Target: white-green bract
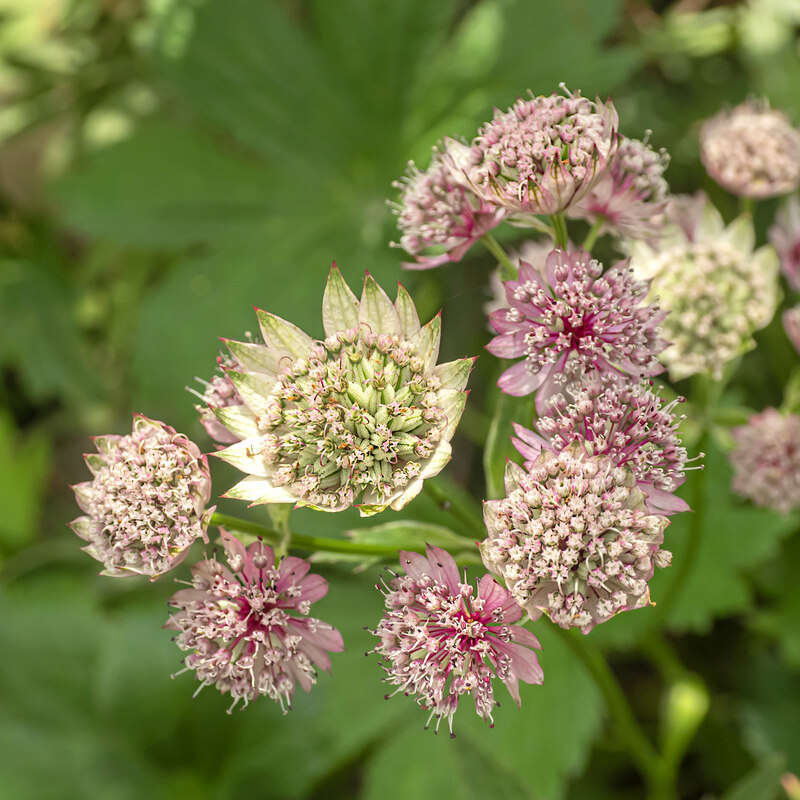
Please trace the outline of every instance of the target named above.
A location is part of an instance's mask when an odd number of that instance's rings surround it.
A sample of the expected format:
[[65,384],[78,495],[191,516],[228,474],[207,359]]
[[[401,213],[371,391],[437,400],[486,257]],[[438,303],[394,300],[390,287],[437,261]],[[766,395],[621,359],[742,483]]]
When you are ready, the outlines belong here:
[[249,475],[225,495],[257,504],[293,503],[327,511],[340,511],[356,503],[364,516],[389,508],[400,509],[420,492],[424,480],[438,474],[451,457],[451,440],[468,396],[464,390],[473,361],[470,357],[437,365],[440,337],[440,316],[421,326],[413,301],[401,285],[394,304],[367,272],[360,300],[352,293],[334,264],[326,286],[323,303],[324,341],[316,341],[292,324],[268,312],[257,311],[264,343],[226,342],[240,369],[227,371],[244,403],[214,410],[219,421],[241,440],[216,454]]

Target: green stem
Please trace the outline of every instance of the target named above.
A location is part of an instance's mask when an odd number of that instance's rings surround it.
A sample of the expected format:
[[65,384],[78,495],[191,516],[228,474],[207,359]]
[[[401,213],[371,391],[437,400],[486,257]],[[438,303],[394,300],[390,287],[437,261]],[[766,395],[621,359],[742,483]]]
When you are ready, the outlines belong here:
[[559,212],[558,214],[554,214],[550,217],[554,233],[554,244],[556,248],[566,249],[568,240],[567,226],[565,216]]
[[486,530],[483,522],[464,505],[457,497],[448,495],[441,487],[429,479],[422,487],[435,503],[462,523],[471,532],[454,531],[459,534],[472,539],[477,535],[481,539],[485,538]]
[[515,280],[518,276],[518,270],[512,263],[502,247],[497,241],[492,234],[488,232],[480,239],[500,264],[501,270],[501,276],[503,280]]
[[666,800],[669,795],[658,794],[655,787],[663,785],[664,781],[662,760],[637,721],[626,698],[617,680],[603,656],[583,635],[574,630],[565,631],[556,625],[556,629],[563,640],[584,665],[603,695],[616,729],[637,768],[653,791],[652,797]]
[[740,197],[740,207],[741,213],[746,213],[753,216],[755,206],[754,203],[754,199],[749,197]]
[[[339,553],[396,558],[399,551],[397,547],[365,544],[324,537],[318,537],[292,532],[290,546],[299,549],[313,551],[335,552]],[[280,545],[283,540],[283,534],[279,531],[263,525],[228,515],[215,512],[211,518],[211,524],[262,537],[271,544]],[[411,546],[403,549],[424,553],[424,548]]]
[[604,216],[600,215],[591,227],[581,247],[588,252],[590,252],[595,244],[605,222],[606,221]]

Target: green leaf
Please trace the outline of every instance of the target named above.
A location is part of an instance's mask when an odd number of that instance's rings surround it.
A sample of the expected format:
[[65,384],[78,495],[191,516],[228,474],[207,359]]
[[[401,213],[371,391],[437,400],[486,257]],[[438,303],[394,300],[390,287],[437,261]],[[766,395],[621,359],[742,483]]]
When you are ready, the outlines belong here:
[[35,432],[26,436],[16,435],[12,421],[6,414],[0,412],[0,507],[2,511],[0,518],[0,554],[13,553],[34,539],[44,499],[45,483],[50,468],[51,446],[49,439],[40,432]]
[[786,757],[781,754],[774,754],[767,757],[753,770],[731,787],[722,795],[721,800],[775,800],[784,796],[781,787],[781,777],[786,768]]
[[533,416],[533,397],[518,398],[499,392],[495,392],[495,404],[484,450],[483,462],[486,485],[486,499],[498,499],[505,496],[504,474],[507,460],[522,461],[521,457],[511,442],[513,432],[512,421],[529,427]]
[[[455,740],[422,729],[428,716],[423,709],[414,708],[416,719],[376,754],[367,771],[366,798],[378,797],[378,791],[390,792],[389,797],[435,796],[431,793],[413,794],[419,780],[430,781],[443,797],[473,797],[473,787],[486,789],[471,771],[465,769],[458,752],[469,753],[461,739],[465,740],[475,752],[470,756],[475,764],[485,765],[487,776],[497,775],[502,785],[508,786],[512,797],[533,797],[537,800],[554,800],[565,796],[566,782],[584,767],[601,722],[602,700],[591,678],[546,621],[531,628],[543,644],[539,658],[546,678],[542,686],[520,685],[522,708],[518,710],[502,685],[496,685],[496,697],[502,705],[494,713],[495,727],[491,729],[474,712],[467,697],[462,701],[454,720]],[[399,694],[389,702],[413,705],[413,700]],[[415,765],[413,769],[388,769],[393,764]],[[504,796],[491,790],[489,796]],[[526,793],[520,796],[520,786]]]

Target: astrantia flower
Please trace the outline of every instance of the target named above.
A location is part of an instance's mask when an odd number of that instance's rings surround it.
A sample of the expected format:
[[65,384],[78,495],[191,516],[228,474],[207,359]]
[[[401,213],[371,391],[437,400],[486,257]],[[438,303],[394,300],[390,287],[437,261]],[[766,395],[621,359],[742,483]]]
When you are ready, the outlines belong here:
[[519,682],[542,684],[543,674],[532,648],[541,649],[534,635],[522,627],[511,625],[522,617],[522,611],[508,592],[487,574],[480,580],[477,591],[460,576],[454,559],[447,551],[429,545],[426,557],[417,553],[400,551],[400,564],[407,574],[390,579],[385,592],[387,611],[374,633],[381,641],[374,651],[382,656],[387,682],[397,686],[397,692],[415,696],[419,705],[430,712],[429,721],[436,716],[436,731],[442,719],[446,717],[452,736],[453,716],[463,695],[471,694],[478,716],[491,723],[495,702],[492,681],[496,677],[504,683],[515,702],[520,705]]
[[788,337],[800,355],[800,303],[792,308],[784,312],[782,319],[785,331]]
[[579,627],[584,633],[621,611],[642,607],[649,603],[648,583],[656,566],[668,566],[672,555],[660,549],[668,518],[647,512],[644,493],[637,487],[632,470],[616,465],[609,456],[593,455],[576,442],[558,454],[543,449],[528,471],[509,461],[506,472],[506,498],[484,503],[484,515],[489,537],[480,545],[484,563],[490,571],[502,576],[515,599],[535,621],[544,613],[562,628]]
[[496,111],[493,120],[482,127],[473,143],[474,164],[467,173],[478,194],[488,201],[514,212],[541,214],[552,214],[562,211],[585,195],[606,167],[616,150],[618,118],[612,103],[593,102],[578,94],[563,96],[557,94],[520,99],[506,112]]
[[210,381],[204,382],[205,390],[202,395],[196,393],[202,400],[204,404],[195,406],[200,418],[201,423],[210,437],[215,441],[222,444],[230,444],[239,441],[239,437],[223,426],[217,417],[215,411],[232,406],[243,406],[243,400],[231,378],[223,370],[230,369],[234,370],[238,368],[236,360],[221,355],[218,359],[219,365],[223,372],[212,377]]
[[211,495],[211,482],[206,458],[194,443],[166,424],[135,414],[131,435],[94,437],[93,441],[98,453],[85,455],[85,460],[94,477],[73,487],[79,507],[86,513],[69,524],[72,530],[89,543],[83,549],[105,566],[102,574],[116,577],[140,574],[156,578],[182,561],[198,536],[207,541],[206,530],[211,509],[204,509]]
[[779,257],[781,270],[789,284],[795,291],[800,291],[800,198],[794,194],[786,200],[779,209],[775,217],[775,223],[769,230],[769,238]]
[[514,428],[518,438],[512,438],[512,442],[525,460],[525,468],[530,470],[543,448],[556,452],[564,450],[574,442],[580,442],[594,453],[609,456],[616,465],[628,467],[633,471],[638,487],[645,493],[647,506],[653,513],[670,514],[688,510],[688,505],[673,493],[685,480],[684,470],[687,460],[687,453],[681,442],[677,429],[682,419],[674,414],[675,407],[683,398],[665,403],[647,382],[637,382],[614,375],[592,373],[571,387],[569,400],[562,394],[554,394],[545,412],[535,423],[536,433],[515,423]]
[[800,416],[793,414],[783,414],[774,408],[767,408],[762,412],[751,417],[748,424],[733,429],[732,434],[737,446],[729,456],[734,472],[732,487],[734,491],[749,499],[756,505],[787,513],[800,507]]
[[660,233],[669,186],[662,176],[669,162],[669,157],[663,149],[658,153],[645,141],[623,138],[608,168],[588,194],[568,209],[568,216],[586,219],[593,223],[602,221],[601,231],[607,229],[616,234],[636,238],[650,238]]
[[400,200],[394,207],[402,235],[398,246],[416,258],[416,263],[405,264],[406,268],[423,269],[439,266],[448,262],[458,262],[472,245],[501,221],[505,213],[502,209],[481,199],[472,191],[459,164],[460,152],[469,149],[458,142],[446,140],[444,153],[434,147],[430,167],[421,172],[413,162],[409,162],[407,175],[393,185],[401,190]]
[[656,306],[641,304],[649,289],[648,283],[634,278],[625,261],[603,273],[603,266],[584,251],[566,253],[559,249],[547,256],[545,276],[528,264],[521,264],[519,280],[505,283],[509,308],[493,312],[490,319],[498,334],[486,348],[498,357],[524,359],[505,371],[497,383],[503,391],[518,396],[537,391],[537,409],[545,409],[545,401],[555,390],[591,370],[615,372],[637,376],[657,374],[663,370],[656,357],[664,347],[659,326],[665,315]]
[[656,242],[649,244],[639,241],[629,243],[634,268],[640,277],[652,280],[651,293],[669,313],[663,323],[664,337],[671,343],[660,356],[674,381],[696,373],[709,372],[718,380],[726,362],[754,347],[753,332],[767,325],[773,316],[779,297],[777,278],[778,262],[774,249],[768,245],[754,252],[754,230],[749,216],[743,214],[726,228],[719,213],[710,204],[706,204],[699,221],[688,233],[677,225],[672,224]]
[[704,123],[700,135],[700,151],[702,160],[710,176],[725,189],[737,196],[759,199],[785,194],[795,190],[800,182],[800,131],[793,127],[784,113],[770,109],[766,102],[748,101],[730,110],[723,111]]
[[192,566],[192,587],[177,592],[168,603],[177,609],[163,627],[180,632],[175,641],[182,650],[189,651],[183,671],[194,670],[201,686],[214,685],[224,694],[229,692],[233,700],[229,713],[240,700],[246,704],[264,694],[279,703],[284,712],[290,707],[297,682],[307,693],[316,681],[315,667],[330,671],[329,653],[344,650],[341,634],[330,625],[308,615],[311,605],[327,594],[328,582],[319,575],[309,574],[310,562],[294,557],[285,557],[276,565],[273,549],[259,541],[246,548],[234,537],[221,530],[229,568],[212,558]]
[[228,371],[245,404],[216,410],[219,420],[242,440],[216,454],[250,475],[228,492],[226,496],[261,503],[295,503],[335,512],[359,502],[362,514],[401,508],[420,492],[424,480],[437,474],[451,458],[450,442],[466,402],[465,386],[473,359],[463,359],[436,366],[441,328],[438,316],[422,327],[409,295],[400,287],[395,305],[368,274],[360,302],[334,267],[331,271],[323,302],[324,341],[315,341],[287,321],[263,311],[257,311],[265,344],[227,342],[242,371]]

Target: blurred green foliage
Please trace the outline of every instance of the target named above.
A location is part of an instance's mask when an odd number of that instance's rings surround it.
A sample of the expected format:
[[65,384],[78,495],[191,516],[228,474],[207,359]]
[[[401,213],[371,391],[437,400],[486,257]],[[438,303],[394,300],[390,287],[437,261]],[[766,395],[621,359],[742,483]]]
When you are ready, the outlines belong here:
[[[334,259],[352,283],[368,268],[387,288],[400,276],[427,317],[444,307],[444,356],[478,355],[488,339],[481,312],[490,260],[480,251],[434,273],[402,273],[387,198],[410,157],[426,164],[430,147],[443,135],[469,136],[483,119],[527,90],[549,94],[559,84],[614,98],[626,134],[640,137],[645,130],[674,157],[667,175],[675,192],[704,188],[730,219],[736,204],[702,174],[696,149],[699,121],[750,93],[764,94],[800,122],[799,8],[792,0],[721,3],[630,0],[117,0],[1,0],[0,5],[0,314],[0,559],[0,797],[15,800],[153,798],[365,798],[502,796],[540,800],[622,800],[643,796],[589,677],[547,625],[538,625],[546,685],[524,688],[522,713],[506,697],[492,730],[464,711],[456,719],[457,739],[421,731],[426,715],[401,696],[386,701],[368,632],[382,611],[373,566],[355,577],[342,565],[320,565],[334,586],[318,612],[342,630],[348,650],[285,718],[266,701],[227,717],[225,700],[209,689],[193,700],[190,675],[168,680],[180,668],[178,651],[161,628],[172,583],[99,580],[64,523],[77,514],[68,485],[88,477],[80,458],[89,434],[127,429],[131,409],[165,420],[209,447],[183,386],[213,373],[220,336],[238,337],[256,325],[252,305],[274,310],[317,335],[324,277]],[[608,653],[648,733],[657,735],[661,678],[673,683],[689,669],[709,691],[711,707],[681,773],[681,796],[752,800],[778,798],[783,771],[800,772],[800,608],[798,520],[754,509],[731,497],[725,457],[715,450],[707,456],[706,528],[693,572],[665,620],[646,610],[617,617],[591,634]],[[471,400],[443,486],[458,484],[466,502],[485,496],[480,445],[492,417],[497,364],[482,357],[471,379]],[[731,406],[775,406],[796,359],[776,320],[761,336],[729,392]],[[297,530],[335,535],[360,525],[355,515],[296,514]],[[399,518],[453,524],[429,499],[420,498]],[[667,531],[677,564],[690,536],[690,515],[681,515]],[[653,578],[653,597],[667,596],[675,568]],[[765,202],[755,215],[761,242],[775,205]],[[234,481],[229,471],[215,464],[219,493]]]

